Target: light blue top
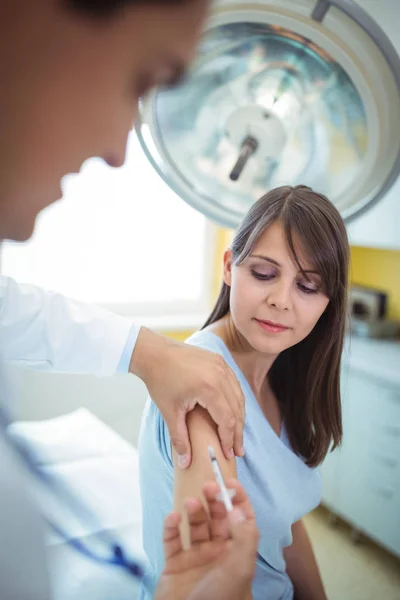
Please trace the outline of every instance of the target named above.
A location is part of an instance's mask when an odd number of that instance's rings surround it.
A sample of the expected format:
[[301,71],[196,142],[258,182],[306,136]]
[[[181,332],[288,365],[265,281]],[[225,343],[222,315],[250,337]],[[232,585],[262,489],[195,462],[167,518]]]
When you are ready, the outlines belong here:
[[141,328],[133,324],[128,335],[119,363],[117,367],[117,373],[128,373],[131,359],[136,342]]
[[[263,413],[247,381],[223,341],[212,332],[200,331],[189,338],[188,343],[221,354],[232,369],[240,382],[246,401],[246,417],[244,431],[245,458],[237,459],[238,478],[246,490],[254,508],[260,533],[260,540],[255,578],[253,582],[253,600],[293,600],[293,586],[286,572],[283,549],[292,543],[291,526],[319,504],[321,495],[321,481],[318,471],[310,468],[293,452],[283,426],[280,438],[274,432]],[[164,565],[162,534],[164,517],[173,509],[173,483],[174,475],[169,434],[166,426],[156,406],[148,399],[141,427],[139,443],[139,459],[140,481],[143,510],[143,544],[150,563],[152,580],[155,587]],[[143,589],[141,598],[151,598]]]

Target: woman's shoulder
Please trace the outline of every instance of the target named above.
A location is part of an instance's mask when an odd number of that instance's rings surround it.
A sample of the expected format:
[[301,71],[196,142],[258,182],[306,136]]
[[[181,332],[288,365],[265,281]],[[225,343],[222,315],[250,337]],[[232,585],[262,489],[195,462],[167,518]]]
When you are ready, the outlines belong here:
[[224,357],[228,351],[222,339],[212,332],[207,330],[199,330],[186,339],[185,343],[213,352],[220,354]]

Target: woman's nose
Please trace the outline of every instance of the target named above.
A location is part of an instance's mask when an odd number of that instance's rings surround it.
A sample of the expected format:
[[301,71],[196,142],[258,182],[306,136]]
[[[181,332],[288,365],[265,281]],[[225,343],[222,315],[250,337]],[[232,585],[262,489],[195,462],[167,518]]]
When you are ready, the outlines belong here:
[[290,310],[292,305],[291,294],[291,287],[287,282],[279,281],[281,282],[276,282],[274,286],[270,288],[267,297],[267,302],[269,306],[273,306],[279,310]]

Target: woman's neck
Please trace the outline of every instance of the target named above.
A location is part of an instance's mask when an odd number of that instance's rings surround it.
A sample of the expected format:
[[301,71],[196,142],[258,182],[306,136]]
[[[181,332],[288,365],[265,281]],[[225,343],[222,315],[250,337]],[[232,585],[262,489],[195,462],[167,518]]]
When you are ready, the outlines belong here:
[[207,327],[206,329],[221,338],[231,353],[235,361],[243,373],[257,398],[264,394],[267,386],[268,386],[267,375],[270,369],[277,357],[261,353],[254,349],[240,333],[234,324],[229,314]]

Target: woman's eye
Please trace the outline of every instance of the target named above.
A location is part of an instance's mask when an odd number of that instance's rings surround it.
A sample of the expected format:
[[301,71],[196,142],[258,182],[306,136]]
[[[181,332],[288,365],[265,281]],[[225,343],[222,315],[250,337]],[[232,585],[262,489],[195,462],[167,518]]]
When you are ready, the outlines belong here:
[[297,283],[298,287],[303,293],[310,294],[316,294],[319,292],[319,288],[313,287],[309,286],[311,285],[306,285],[300,282]]
[[275,273],[274,272],[268,273],[262,273],[257,271],[253,269],[251,269],[251,273],[256,279],[265,281],[266,280],[270,280],[274,278],[275,277]]

